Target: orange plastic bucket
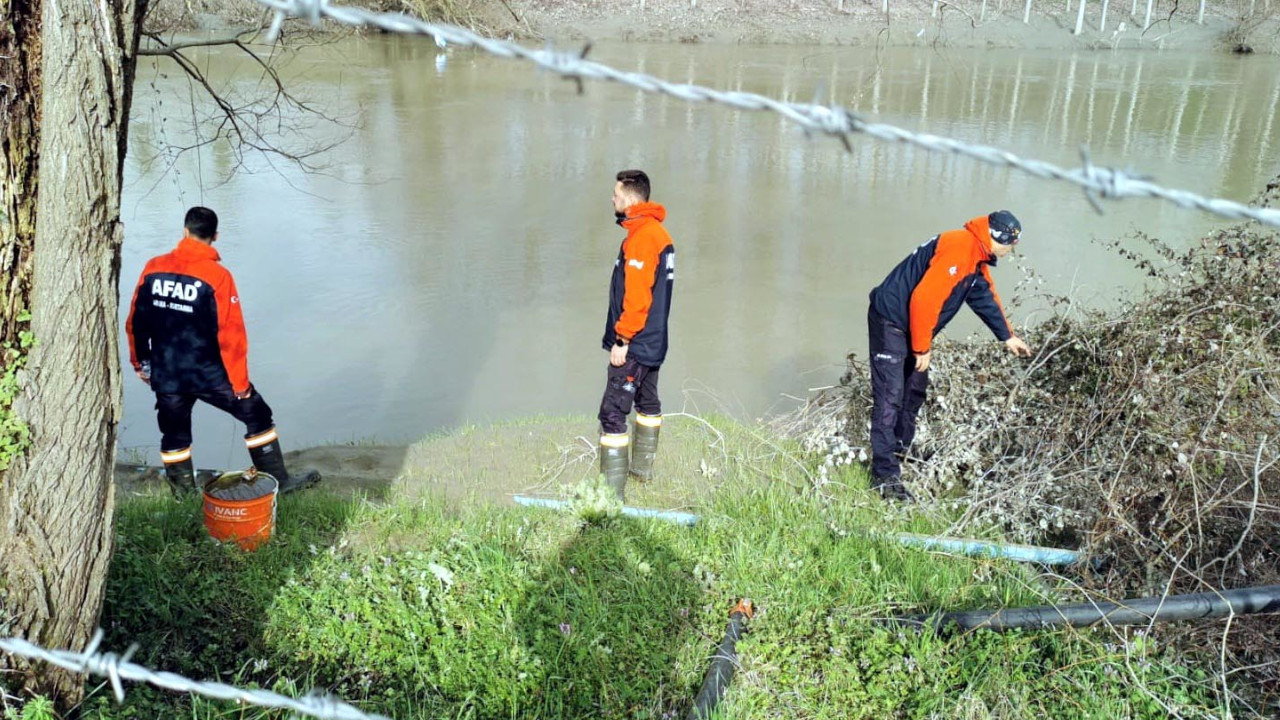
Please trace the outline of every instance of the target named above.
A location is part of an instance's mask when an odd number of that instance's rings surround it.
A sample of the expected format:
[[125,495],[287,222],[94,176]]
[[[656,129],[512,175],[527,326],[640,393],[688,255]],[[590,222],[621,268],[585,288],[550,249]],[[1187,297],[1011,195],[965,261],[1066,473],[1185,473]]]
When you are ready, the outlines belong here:
[[204,523],[211,537],[220,542],[232,542],[247,551],[253,551],[270,538],[275,524],[278,483],[270,474],[250,472],[225,473],[204,486]]

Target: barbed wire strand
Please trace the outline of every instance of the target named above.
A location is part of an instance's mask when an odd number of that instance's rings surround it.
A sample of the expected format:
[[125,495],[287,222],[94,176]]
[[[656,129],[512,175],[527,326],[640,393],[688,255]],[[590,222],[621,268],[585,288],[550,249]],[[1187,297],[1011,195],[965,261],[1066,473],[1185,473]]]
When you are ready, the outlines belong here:
[[698,85],[673,83],[648,74],[622,71],[585,58],[590,46],[575,52],[558,51],[549,46],[543,51],[484,36],[458,26],[428,22],[400,13],[380,13],[357,7],[332,5],[328,0],[256,0],[259,4],[276,11],[267,38],[274,42],[286,18],[306,19],[317,25],[323,18],[354,27],[370,27],[400,34],[431,35],[440,44],[476,48],[498,57],[524,60],[574,81],[581,93],[583,79],[609,81],[695,103],[710,102],[739,109],[773,112],[808,130],[839,138],[851,150],[850,137],[858,133],[883,141],[909,144],[931,152],[952,153],[994,165],[1017,169],[1037,177],[1071,183],[1080,187],[1095,210],[1102,212],[1098,199],[1152,198],[1238,220],[1251,220],[1280,228],[1280,210],[1248,206],[1231,200],[1206,197],[1184,190],[1166,188],[1132,172],[1092,164],[1086,149],[1081,150],[1082,166],[1069,169],[1048,162],[1022,157],[1002,149],[926,133],[918,133],[889,124],[869,122],[844,107],[786,102],[754,93],[719,90]]
[[243,689],[217,682],[191,680],[175,673],[154,671],[129,661],[138,646],[132,646],[122,655],[110,652],[97,652],[104,633],[98,629],[83,652],[48,650],[20,638],[0,638],[0,651],[32,660],[41,660],[76,673],[108,678],[118,703],[124,700],[123,680],[143,682],[163,689],[266,708],[287,710],[323,720],[391,720],[385,716],[365,713],[335,697],[313,693],[298,699],[259,689]]

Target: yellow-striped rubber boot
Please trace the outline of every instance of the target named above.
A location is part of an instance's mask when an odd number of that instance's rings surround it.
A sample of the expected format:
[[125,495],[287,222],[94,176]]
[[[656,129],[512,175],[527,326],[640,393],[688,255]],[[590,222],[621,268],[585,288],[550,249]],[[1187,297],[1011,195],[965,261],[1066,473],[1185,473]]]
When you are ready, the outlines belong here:
[[193,495],[197,488],[196,479],[192,456],[191,447],[175,451],[162,451],[161,455],[165,471],[165,476],[174,498],[181,500]]
[[604,475],[605,481],[616,493],[619,499],[623,499],[628,475],[630,438],[625,432],[620,434],[603,434],[600,439],[599,453],[600,457],[600,471]]
[[642,480],[649,480],[652,476],[653,465],[656,454],[662,422],[662,415],[651,416],[637,413],[633,429],[632,449],[630,473]]

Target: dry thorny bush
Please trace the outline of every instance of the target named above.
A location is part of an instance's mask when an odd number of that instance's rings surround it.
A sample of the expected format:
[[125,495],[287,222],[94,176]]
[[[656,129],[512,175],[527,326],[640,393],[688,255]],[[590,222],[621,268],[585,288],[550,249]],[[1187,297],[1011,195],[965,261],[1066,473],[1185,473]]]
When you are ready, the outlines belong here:
[[[1110,560],[1105,569],[1084,575],[1082,586],[1114,597],[1280,584],[1280,370],[1273,364],[1280,355],[1280,236],[1241,226],[1218,231],[1193,250],[1179,253],[1144,235],[1113,244],[1114,251],[1151,276],[1143,295],[1109,311],[1081,309],[1070,297],[1041,297],[1052,308],[1051,318],[1024,333],[1038,353],[1029,361],[1014,360],[999,343],[940,341],[913,459],[904,468],[904,479],[914,492],[953,509],[955,533],[995,528],[1016,540],[1081,547]],[[820,395],[787,424],[808,447],[826,453],[828,467],[863,459],[867,450],[870,412],[869,374],[864,359],[852,354],[842,384]],[[1280,686],[1280,639],[1273,616],[1179,630],[1235,668],[1255,667],[1242,674],[1266,705],[1273,703]],[[1267,191],[1280,196],[1280,178]]]

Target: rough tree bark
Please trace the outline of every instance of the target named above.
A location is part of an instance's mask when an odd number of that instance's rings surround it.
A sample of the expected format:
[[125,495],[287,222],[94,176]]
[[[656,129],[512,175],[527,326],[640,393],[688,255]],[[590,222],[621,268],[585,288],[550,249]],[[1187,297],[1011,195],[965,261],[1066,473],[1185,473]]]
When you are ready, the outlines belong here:
[[[114,494],[111,478],[121,401],[116,316],[121,241],[120,196],[135,53],[147,0],[1,0],[11,52],[0,70],[0,118],[18,117],[22,124],[5,123],[0,208],[20,220],[0,233],[0,258],[6,273],[0,324],[10,334],[18,312],[29,308],[37,345],[30,353],[21,396],[13,407],[31,428],[31,445],[0,479],[0,623],[6,631],[50,648],[83,648],[97,625],[112,542]],[[77,702],[83,693],[82,679],[35,664],[25,674],[28,689],[52,696],[63,709]]]
[[31,251],[34,242],[37,188],[36,178],[38,133],[40,122],[40,1],[0,0],[5,5],[0,17],[0,85],[0,279],[0,344],[15,341],[20,328],[14,317],[26,306],[30,291]]

